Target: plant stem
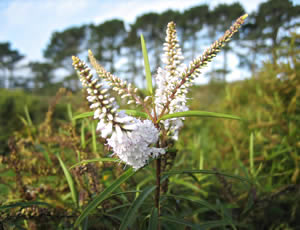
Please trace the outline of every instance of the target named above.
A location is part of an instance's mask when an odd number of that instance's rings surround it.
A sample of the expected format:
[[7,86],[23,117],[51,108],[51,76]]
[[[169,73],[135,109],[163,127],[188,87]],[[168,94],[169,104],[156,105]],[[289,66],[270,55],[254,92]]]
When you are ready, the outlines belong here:
[[[159,203],[160,199],[160,182],[161,166],[161,160],[159,157],[156,161],[156,183],[157,187],[156,188],[155,201],[155,205],[158,211],[158,218],[160,215],[160,201]],[[160,224],[158,221],[158,230],[160,230]]]

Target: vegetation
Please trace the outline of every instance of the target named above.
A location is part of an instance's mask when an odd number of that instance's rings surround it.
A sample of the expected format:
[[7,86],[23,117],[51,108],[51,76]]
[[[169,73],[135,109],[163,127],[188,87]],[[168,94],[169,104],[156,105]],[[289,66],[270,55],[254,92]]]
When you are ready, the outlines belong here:
[[[21,55],[4,44],[5,49],[0,48],[1,69],[5,76],[3,84],[7,89],[1,89],[0,134],[0,229],[72,229],[86,207],[92,207],[79,225],[78,229],[157,229],[158,220],[162,229],[299,229],[300,197],[299,174],[300,124],[299,35],[294,30],[299,8],[288,1],[271,0],[260,5],[258,12],[254,12],[240,34],[223,52],[224,58],[220,69],[213,68],[209,75],[212,79],[208,85],[194,86],[189,94],[194,98],[189,102],[191,110],[202,110],[230,114],[241,117],[244,121],[206,118],[186,118],[184,127],[180,134],[179,139],[169,151],[169,157],[162,166],[163,170],[160,203],[161,213],[153,206],[155,186],[148,186],[155,184],[154,161],[140,171],[135,172],[116,162],[117,158],[111,157],[111,151],[96,131],[96,121],[81,113],[89,111],[89,104],[83,99],[87,96],[80,90],[78,77],[71,67],[71,55],[83,55],[87,43],[95,52],[95,57],[102,61],[107,70],[116,72],[116,64],[123,56],[129,62],[119,75],[127,73],[126,77],[137,84],[142,82],[135,77],[142,72],[143,60],[139,37],[142,31],[147,42],[151,67],[160,65],[160,60],[155,57],[160,54],[164,36],[162,25],[171,20],[176,21],[184,53],[192,59],[202,32],[209,31],[209,40],[215,40],[228,24],[244,12],[240,4],[220,5],[207,12],[208,7],[204,5],[187,10],[181,14],[170,10],[161,14],[149,14],[140,16],[127,32],[122,21],[114,20],[101,24],[68,29],[60,33],[54,33],[45,54],[48,59],[45,63],[32,63],[28,65],[32,71],[32,82],[27,80],[22,83],[14,74]],[[251,79],[230,83],[225,82],[229,69],[228,54],[234,52],[240,59],[240,64],[252,71]],[[52,81],[55,72],[63,67],[67,76],[60,82]],[[55,97],[49,96],[62,85],[68,89],[59,89]],[[281,36],[280,30],[290,31],[287,36]],[[140,93],[141,98],[147,94],[146,90]],[[120,105],[125,107],[124,101],[118,101]],[[18,90],[10,90],[15,87],[23,87]],[[85,33],[89,29],[93,33]]]

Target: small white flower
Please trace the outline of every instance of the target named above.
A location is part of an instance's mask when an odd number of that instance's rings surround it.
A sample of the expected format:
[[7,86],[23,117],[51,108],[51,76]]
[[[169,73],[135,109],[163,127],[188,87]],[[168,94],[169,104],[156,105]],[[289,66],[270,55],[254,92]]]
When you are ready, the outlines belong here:
[[[178,84],[181,80],[181,75],[185,68],[186,68],[184,64],[181,64],[183,59],[182,53],[177,40],[176,35],[175,24],[171,22],[168,25],[166,40],[166,43],[164,43],[164,49],[165,53],[162,57],[162,61],[166,66],[163,68],[158,68],[156,78],[157,88],[155,94],[155,100],[156,110],[158,114],[162,111],[165,105],[168,101],[174,90]],[[186,100],[187,89],[183,88],[178,88],[174,98],[169,105],[168,111],[171,115],[171,113],[187,111]],[[172,138],[176,140],[178,139],[178,133],[179,129],[183,126],[182,118],[175,118],[167,120],[161,122]]]
[[158,141],[159,135],[159,130],[155,128],[152,122],[148,120],[142,121],[138,119],[131,117],[131,124],[123,126],[131,130],[132,131],[122,131],[118,125],[116,128],[116,132],[113,132],[112,136],[107,140],[108,146],[112,147],[113,151],[122,161],[131,166],[136,170],[144,166],[148,161],[150,157],[157,157],[160,155],[165,153],[165,150],[161,148],[151,147],[149,146],[154,144]]

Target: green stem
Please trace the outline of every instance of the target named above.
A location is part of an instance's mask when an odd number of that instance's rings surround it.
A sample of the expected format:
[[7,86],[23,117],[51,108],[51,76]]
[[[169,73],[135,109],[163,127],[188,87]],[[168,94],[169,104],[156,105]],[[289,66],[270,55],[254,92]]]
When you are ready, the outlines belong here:
[[[158,211],[158,216],[160,216],[160,201],[159,203],[160,199],[160,182],[161,166],[161,160],[159,157],[156,161],[156,183],[157,187],[156,188],[155,201],[155,205]],[[158,221],[158,230],[160,230],[160,224]]]

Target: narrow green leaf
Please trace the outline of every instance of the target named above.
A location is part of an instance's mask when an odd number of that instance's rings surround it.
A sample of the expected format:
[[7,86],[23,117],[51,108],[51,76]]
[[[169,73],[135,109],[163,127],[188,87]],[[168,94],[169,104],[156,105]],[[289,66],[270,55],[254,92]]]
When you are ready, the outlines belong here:
[[172,178],[172,183],[179,185],[182,185],[197,192],[203,194],[201,195],[206,196],[208,195],[206,191],[200,188],[196,185],[194,184],[196,183],[192,183],[187,180],[180,179],[174,178]]
[[202,224],[194,224],[187,221],[183,219],[181,219],[177,217],[165,216],[163,216],[159,219],[166,221],[187,226],[194,228],[198,230],[206,230],[209,228],[224,226],[226,226],[228,225],[227,221],[223,220],[213,221],[209,221]]
[[115,193],[107,197],[106,199],[111,199],[112,197],[119,196],[119,199],[124,201],[125,202],[129,202],[128,199],[130,197],[125,196],[125,194],[133,193],[137,193],[140,191],[134,190],[127,190],[129,191],[119,192],[120,193]]
[[158,219],[160,219],[164,221],[170,222],[182,225],[187,226],[200,230],[206,230],[205,228],[201,228],[199,225],[195,224],[194,224],[183,219],[181,219],[177,217],[166,216],[162,216]]
[[139,117],[147,119],[149,119],[149,118],[148,114],[140,111],[134,110],[127,110],[121,109],[117,111],[125,111],[126,114],[132,116]]
[[32,126],[32,122],[29,111],[27,105],[25,105],[24,108],[24,110],[27,122],[28,122],[29,126]]
[[25,126],[29,126],[27,120],[23,117],[19,115],[18,116],[18,117],[22,122]]
[[152,78],[150,68],[148,56],[146,45],[143,35],[141,33],[141,41],[142,51],[144,59],[145,71],[146,75],[147,87],[149,94],[150,95],[151,95],[152,97],[153,93]]
[[151,182],[149,181],[154,180],[154,176],[153,178],[150,174],[150,176],[145,177],[145,179],[144,179],[140,182],[137,184],[136,189],[137,190],[136,197],[137,198],[139,194],[140,189],[141,190],[140,188],[144,185],[149,183],[147,182]]
[[73,120],[80,119],[93,116],[94,114],[94,112],[86,112],[84,113],[83,113],[76,115],[72,117]]
[[206,207],[215,212],[219,214],[221,213],[216,209],[216,207],[215,206],[209,203],[204,200],[200,200],[198,199],[196,200],[188,198],[187,197],[174,195],[169,194],[167,195],[162,195],[162,197],[168,197],[177,199],[181,199],[196,203]]
[[209,229],[218,227],[232,225],[225,219],[221,220],[211,221],[208,221],[202,224],[200,224],[200,227],[205,229]]
[[67,111],[69,119],[74,127],[76,124],[75,118],[74,120],[73,117],[72,107],[70,103],[68,103],[67,106]]
[[98,205],[104,200],[116,189],[124,182],[128,179],[135,174],[135,171],[131,168],[125,172],[108,187],[101,193],[96,196],[87,206],[83,211],[76,221],[74,225],[74,227],[77,227],[93,210],[97,208]]
[[153,208],[151,214],[149,221],[148,230],[157,230],[158,222],[158,212],[157,208]]
[[254,204],[254,200],[255,196],[254,198],[255,195],[254,188],[251,188],[248,192],[248,199],[246,205],[246,206],[243,211],[241,215],[247,214],[252,208]]
[[125,203],[127,204],[117,205],[119,206],[114,206],[114,207],[107,210],[106,209],[106,213],[107,213],[120,209],[127,207],[130,207],[131,205],[131,203]]
[[64,163],[59,155],[60,154],[56,154],[57,157],[62,168],[66,178],[68,184],[70,189],[72,198],[74,203],[76,206],[77,208],[78,206],[78,196],[74,181],[71,175],[71,174]]
[[95,162],[120,162],[120,160],[115,158],[94,158],[96,159],[84,160],[79,162],[73,165],[69,168],[70,170],[75,167],[79,165],[84,164]]
[[86,147],[85,134],[85,128],[84,119],[81,123],[81,147],[84,149]]
[[254,175],[254,136],[252,131],[250,136],[249,151],[250,165],[250,169],[251,175]]
[[94,122],[91,122],[91,126],[92,140],[92,149],[93,153],[97,153],[97,147],[96,134],[96,130]]
[[[141,117],[144,118],[149,119],[148,115],[146,113],[136,110],[130,110],[122,109],[118,109],[118,112],[123,111],[125,111],[126,114],[129,115],[137,117]],[[73,120],[80,119],[84,118],[91,117],[94,115],[94,112],[86,112],[84,113],[83,113],[73,116]]]
[[250,183],[248,184],[252,184],[253,183],[249,180],[243,177],[222,172],[210,170],[180,170],[176,171],[172,171],[162,173],[165,175],[183,174],[189,174],[198,173],[207,174],[211,174],[215,175],[218,174],[228,177],[240,180],[240,181],[244,181]]
[[135,219],[138,215],[136,214],[139,208],[143,203],[146,198],[153,192],[156,187],[157,186],[152,186],[144,189],[141,193],[134,201],[130,208],[128,210],[124,217],[123,217],[121,225],[119,229],[122,230],[126,230],[128,226],[132,224]]
[[27,207],[35,205],[43,205],[51,207],[51,205],[47,203],[43,202],[33,201],[35,202],[19,202],[7,205],[4,205],[0,206],[0,210],[11,208],[20,207]]
[[82,230],[88,230],[88,217],[86,217],[82,225]]
[[231,115],[219,113],[204,111],[186,111],[184,112],[180,112],[169,114],[167,114],[158,119],[157,123],[158,122],[161,120],[165,120],[173,118],[182,117],[206,117],[221,118],[234,119],[238,120],[242,120],[241,118],[233,115]]

